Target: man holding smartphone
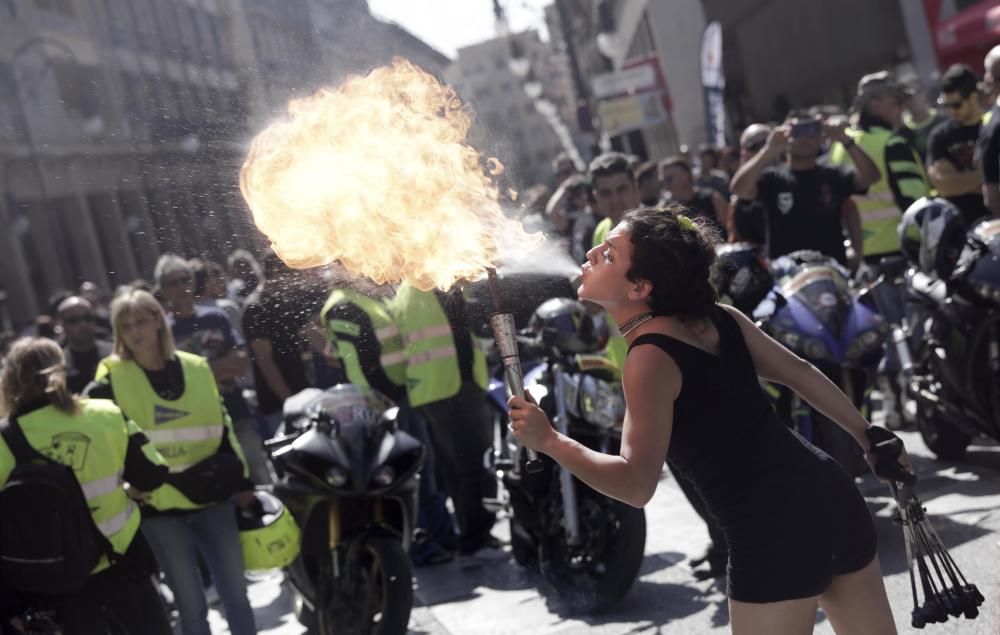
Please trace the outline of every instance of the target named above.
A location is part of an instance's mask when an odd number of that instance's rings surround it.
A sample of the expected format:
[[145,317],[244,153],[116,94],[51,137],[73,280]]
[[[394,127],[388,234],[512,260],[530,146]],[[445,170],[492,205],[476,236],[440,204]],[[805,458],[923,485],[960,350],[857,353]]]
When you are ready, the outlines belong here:
[[[880,178],[879,170],[869,156],[848,137],[844,122],[831,119],[825,121],[801,111],[792,111],[783,124],[771,130],[763,147],[738,170],[731,183],[731,191],[742,201],[759,201],[764,211],[765,227],[765,251],[770,259],[801,249],[813,249],[832,257],[844,264],[849,264],[843,238],[846,234],[856,255],[860,252],[862,234],[856,207],[851,204],[850,195],[863,193]],[[833,167],[817,163],[824,138],[847,146],[854,165]],[[782,156],[786,159],[776,164]]]

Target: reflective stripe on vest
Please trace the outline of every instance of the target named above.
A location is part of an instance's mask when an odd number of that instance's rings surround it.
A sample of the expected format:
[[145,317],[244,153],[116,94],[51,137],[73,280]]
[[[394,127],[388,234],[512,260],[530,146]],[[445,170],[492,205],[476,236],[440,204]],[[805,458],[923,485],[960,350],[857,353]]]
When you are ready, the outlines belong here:
[[424,340],[439,337],[450,337],[453,335],[452,330],[449,324],[445,323],[424,328],[413,331],[404,335],[404,341],[408,346],[416,344]]
[[435,292],[418,290],[404,283],[398,290],[392,305],[393,314],[406,347],[406,383],[408,399],[411,406],[417,407],[447,399],[458,393],[461,387],[461,378],[454,338],[446,316]]
[[[120,409],[109,400],[79,399],[80,414],[67,413],[50,406],[40,408],[20,417],[18,421],[29,444],[44,455],[72,469],[86,500],[95,524],[108,539],[116,553],[124,554],[130,546],[139,527],[140,515],[135,505],[126,495],[123,485],[123,475],[130,434],[128,425]],[[0,441],[0,485],[5,483],[16,462],[5,444]],[[106,557],[102,557],[91,573],[97,573],[110,565]]]
[[395,337],[400,337],[400,331],[394,324],[376,329],[375,333],[380,342],[384,342],[389,339]]
[[81,488],[87,500],[91,500],[112,492],[123,485],[123,471],[110,476],[83,484],[81,484]]
[[125,510],[122,511],[108,519],[96,524],[102,534],[109,538],[124,528],[133,515],[138,509],[134,502],[130,500]]
[[439,348],[423,351],[419,353],[415,353],[409,356],[409,360],[411,364],[416,365],[457,356],[457,352],[454,346],[445,346]]
[[[177,350],[184,378],[184,394],[176,400],[167,400],[160,397],[151,386],[143,370],[134,361],[113,359],[104,360],[98,373],[110,373],[111,384],[116,400],[126,415],[138,425],[161,454],[172,472],[180,471],[214,455],[219,449],[224,434],[228,434],[224,414],[215,380],[207,361],[202,357]],[[171,485],[164,485],[151,493],[150,505],[159,510],[183,509],[198,509],[205,506],[193,503]],[[233,450],[240,454],[240,450],[234,446]]]
[[406,362],[406,355],[405,351],[399,351],[394,353],[384,354],[380,357],[380,362],[383,367],[393,366],[391,365],[401,364]]
[[222,424],[208,426],[163,430],[149,430],[144,433],[150,441],[155,444],[164,444],[195,441],[204,441],[217,439],[221,439],[224,429]]

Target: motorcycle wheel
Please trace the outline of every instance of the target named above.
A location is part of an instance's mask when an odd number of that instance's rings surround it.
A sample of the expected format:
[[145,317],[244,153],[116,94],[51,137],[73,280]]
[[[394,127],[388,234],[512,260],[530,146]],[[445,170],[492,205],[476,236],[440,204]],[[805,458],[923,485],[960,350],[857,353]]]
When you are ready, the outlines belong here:
[[[631,587],[636,578],[644,556],[646,533],[646,522],[644,510],[600,495],[584,486],[579,486],[579,505],[581,544],[577,547],[568,546],[563,535],[551,539],[552,550],[542,571],[572,613],[595,614],[607,609],[619,601]],[[557,531],[562,532],[561,523]]]
[[398,540],[383,536],[370,536],[358,553],[361,560],[357,565],[360,572],[359,587],[349,594],[342,595],[342,601],[336,603],[329,609],[323,624],[317,624],[314,618],[308,632],[320,635],[406,635],[413,602],[412,568],[409,558]]
[[916,420],[917,427],[926,445],[939,459],[948,460],[958,460],[962,458],[972,440],[971,436],[949,424],[936,410],[922,404],[918,403],[917,407]]

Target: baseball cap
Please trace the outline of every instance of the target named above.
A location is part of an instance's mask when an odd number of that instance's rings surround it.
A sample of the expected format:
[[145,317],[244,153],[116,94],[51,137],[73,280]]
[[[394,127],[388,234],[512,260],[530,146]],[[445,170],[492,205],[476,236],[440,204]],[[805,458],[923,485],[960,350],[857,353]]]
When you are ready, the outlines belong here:
[[903,101],[914,94],[913,89],[902,84],[888,71],[881,71],[865,75],[858,81],[857,92],[851,111],[855,112],[859,111],[871,101],[875,99],[889,95],[894,95]]

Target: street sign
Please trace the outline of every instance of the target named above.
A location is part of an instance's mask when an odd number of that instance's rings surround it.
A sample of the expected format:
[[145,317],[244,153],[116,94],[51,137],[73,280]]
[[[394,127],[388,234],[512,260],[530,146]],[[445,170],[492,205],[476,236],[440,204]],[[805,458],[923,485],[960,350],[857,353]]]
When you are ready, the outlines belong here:
[[637,93],[657,88],[658,84],[655,68],[650,64],[645,64],[611,73],[606,73],[592,78],[592,89],[595,98],[600,99]]
[[664,107],[664,96],[662,92],[654,92],[603,100],[599,102],[598,110],[602,125],[603,132],[612,136],[662,123],[667,119]]

